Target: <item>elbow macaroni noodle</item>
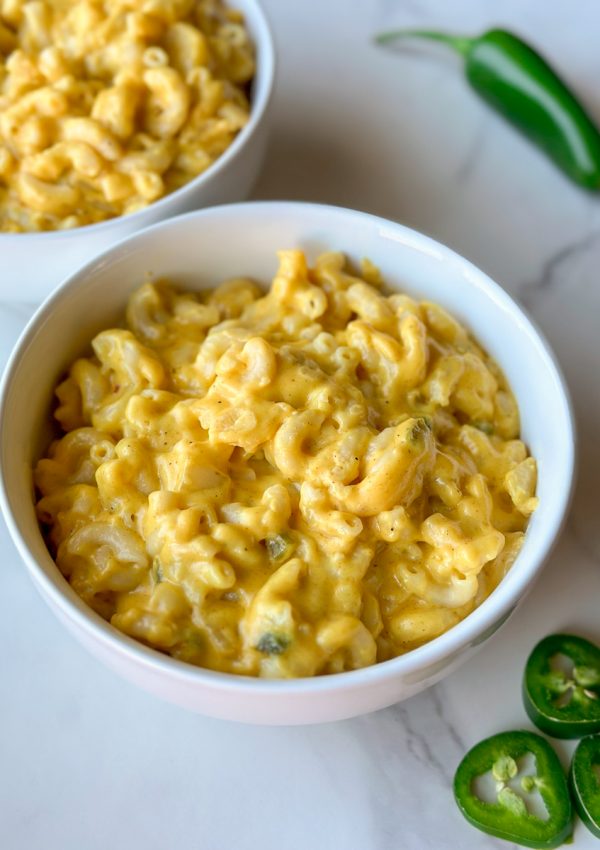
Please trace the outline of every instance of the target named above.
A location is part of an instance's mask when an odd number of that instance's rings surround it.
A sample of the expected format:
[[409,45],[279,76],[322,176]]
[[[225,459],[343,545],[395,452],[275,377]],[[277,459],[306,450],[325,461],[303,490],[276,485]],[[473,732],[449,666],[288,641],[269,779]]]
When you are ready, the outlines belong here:
[[359,278],[340,253],[324,254],[309,268],[300,250],[281,251],[280,266],[267,295],[249,280],[235,278],[204,294],[178,292],[165,283],[146,283],[130,298],[125,327],[103,331],[92,341],[93,355],[76,360],[57,390],[56,418],[64,433],[35,468],[38,514],[57,564],[79,595],[118,629],[174,657],[215,670],[267,677],[300,677],[359,668],[397,656],[449,630],[485,599],[513,564],[536,501],[536,465],[520,438],[517,405],[498,367],[456,320],[435,304],[384,292],[377,270],[365,260]]
[[255,72],[253,48],[240,13],[226,8],[220,0],[0,0],[0,231],[13,232],[73,228],[139,210],[196,177],[226,150],[250,116],[246,89]]

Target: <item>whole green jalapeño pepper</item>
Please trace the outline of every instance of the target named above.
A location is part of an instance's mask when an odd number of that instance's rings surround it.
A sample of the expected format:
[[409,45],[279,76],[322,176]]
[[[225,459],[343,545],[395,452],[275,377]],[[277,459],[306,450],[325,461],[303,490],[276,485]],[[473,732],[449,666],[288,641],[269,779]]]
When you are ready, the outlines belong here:
[[525,42],[510,32],[494,28],[478,37],[465,37],[425,30],[403,30],[381,34],[375,40],[383,44],[402,38],[415,37],[436,40],[453,48],[464,57],[466,78],[477,93],[538,146],[578,185],[591,190],[600,188],[600,133],[579,101],[541,55]]
[[[465,818],[473,825],[488,834],[533,848],[554,848],[564,842],[572,832],[572,807],[566,779],[559,760],[551,746],[539,735],[525,731],[512,731],[499,734],[480,742],[464,757],[455,774],[454,791],[456,801]],[[490,771],[496,783],[497,802],[485,802],[476,795],[474,789],[474,780]],[[525,797],[534,790],[539,791],[547,812],[547,818],[538,817],[529,811]],[[518,761],[529,753],[535,757],[536,775],[518,778],[519,768]]]
[[600,838],[600,735],[595,735],[583,739],[578,745],[573,756],[569,777],[569,782],[577,811],[581,819],[595,836]]
[[[559,738],[580,738],[600,731],[600,649],[583,638],[566,634],[557,634],[546,637],[535,646],[527,661],[523,683],[523,697],[525,708],[532,722],[547,734]],[[573,669],[569,672],[557,669],[558,656],[566,657]]]

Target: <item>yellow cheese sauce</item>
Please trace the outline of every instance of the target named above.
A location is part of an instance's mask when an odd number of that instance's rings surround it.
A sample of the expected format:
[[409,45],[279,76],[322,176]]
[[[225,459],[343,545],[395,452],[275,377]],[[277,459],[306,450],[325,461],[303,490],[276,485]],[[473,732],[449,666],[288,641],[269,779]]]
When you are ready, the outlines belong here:
[[324,254],[309,268],[301,250],[280,251],[280,266],[267,294],[247,278],[231,280],[206,293],[179,292],[164,282],[143,284],[130,299],[123,328],[104,330],[92,341],[93,354],[76,361],[57,390],[56,419],[64,434],[36,466],[37,510],[57,565],[79,595],[119,630],[163,652],[202,667],[250,676],[303,677],[356,669],[395,657],[436,637],[466,617],[497,585],[517,557],[530,514],[536,509],[536,463],[519,437],[519,409],[502,373],[461,324],[435,304],[385,292],[377,269],[365,260],[359,274],[340,253]]
[[248,86],[255,73],[254,48],[240,12],[214,0],[0,0],[0,231],[13,232],[68,229],[135,212],[180,187],[206,170],[227,149],[249,118]]

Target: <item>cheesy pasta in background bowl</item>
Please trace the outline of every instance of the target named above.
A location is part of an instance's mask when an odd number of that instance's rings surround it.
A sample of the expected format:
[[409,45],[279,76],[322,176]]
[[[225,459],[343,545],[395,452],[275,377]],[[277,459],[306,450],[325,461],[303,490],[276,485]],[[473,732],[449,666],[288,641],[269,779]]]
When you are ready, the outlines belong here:
[[[268,723],[311,722],[353,716],[407,697],[443,676],[502,624],[531,585],[560,527],[570,494],[574,446],[570,409],[562,379],[546,346],[522,312],[501,289],[453,252],[401,226],[355,212],[306,204],[264,203],[218,208],[180,217],[130,238],[71,278],[34,316],[9,366],[3,390],[2,462],[5,509],[13,536],[45,597],[82,642],[109,665],[150,690],[189,708],[226,718]],[[50,556],[36,519],[27,467],[36,467],[37,513],[63,577]],[[56,385],[58,429],[50,429],[52,397]]]
[[68,273],[102,249],[139,228],[187,209],[246,198],[262,160],[266,141],[266,116],[274,70],[274,51],[267,25],[256,0],[243,0],[239,4],[213,0],[6,0],[0,4],[0,249],[7,262],[5,289],[21,298],[42,298]]

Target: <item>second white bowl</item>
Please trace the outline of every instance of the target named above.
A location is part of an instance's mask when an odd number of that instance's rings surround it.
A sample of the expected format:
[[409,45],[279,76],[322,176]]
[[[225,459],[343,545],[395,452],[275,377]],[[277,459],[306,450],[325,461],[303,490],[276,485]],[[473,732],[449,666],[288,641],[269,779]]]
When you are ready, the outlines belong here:
[[203,173],[178,190],[167,195],[138,212],[72,230],[9,234],[0,232],[0,243],[2,300],[38,302],[47,296],[63,279],[99,253],[129,235],[156,222],[190,210],[246,199],[258,175],[266,150],[269,126],[269,110],[275,71],[275,51],[271,32],[258,0],[236,0],[231,4],[243,12],[246,24],[256,47],[256,73],[253,81],[250,119],[225,152]]

